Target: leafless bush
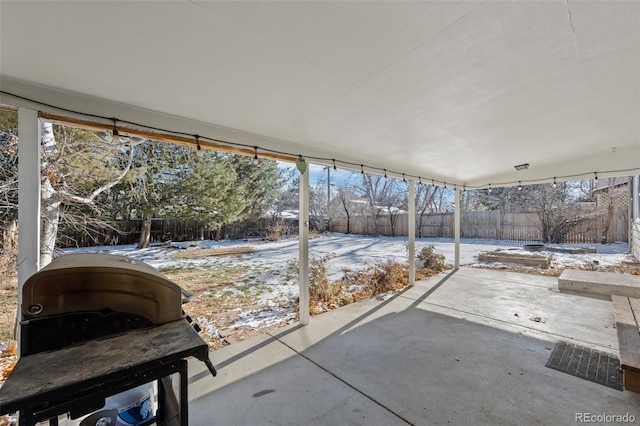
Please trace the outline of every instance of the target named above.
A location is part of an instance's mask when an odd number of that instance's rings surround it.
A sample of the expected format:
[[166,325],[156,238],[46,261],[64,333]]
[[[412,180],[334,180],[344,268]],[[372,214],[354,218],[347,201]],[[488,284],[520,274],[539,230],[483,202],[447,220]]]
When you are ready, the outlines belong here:
[[[356,300],[345,282],[332,282],[329,280],[326,262],[332,257],[328,255],[321,257],[311,257],[309,267],[309,303],[310,313],[314,315],[322,313],[351,303]],[[289,264],[289,270],[288,279],[298,273],[299,263],[296,259]]]
[[408,283],[408,269],[407,265],[401,264],[393,260],[388,260],[385,262],[376,264],[368,273],[369,275],[366,285],[372,296],[378,295],[392,291],[398,291],[404,288]]
[[267,237],[269,241],[278,241],[284,236],[290,234],[290,226],[285,219],[279,218],[273,221],[267,228]]
[[416,258],[418,262],[416,266],[417,270],[427,270],[424,272],[438,273],[443,271],[448,268],[445,264],[445,256],[439,253],[435,253],[433,244],[422,248],[417,254]]
[[[310,314],[317,314],[367,298],[404,289],[409,284],[409,274],[408,265],[390,259],[376,264],[367,269],[355,271],[344,270],[342,280],[333,283],[329,278],[327,264],[331,256],[310,257],[309,272]],[[445,264],[443,255],[434,252],[434,246],[423,247],[416,257],[419,262],[416,278],[422,279],[449,268]],[[299,263],[296,259],[289,264],[288,280],[298,274]]]

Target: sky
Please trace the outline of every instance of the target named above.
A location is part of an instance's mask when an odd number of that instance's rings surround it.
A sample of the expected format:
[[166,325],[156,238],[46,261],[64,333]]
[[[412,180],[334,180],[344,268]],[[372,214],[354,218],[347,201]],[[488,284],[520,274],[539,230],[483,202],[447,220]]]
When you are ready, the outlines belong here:
[[[310,185],[313,186],[318,184],[322,184],[326,185],[327,175],[326,166],[311,163],[309,166],[310,180]],[[332,167],[330,174],[332,182],[338,182],[347,180],[352,176],[353,172],[348,170],[338,168],[335,171]],[[278,161],[278,168],[282,170],[295,170],[295,164],[291,163]]]

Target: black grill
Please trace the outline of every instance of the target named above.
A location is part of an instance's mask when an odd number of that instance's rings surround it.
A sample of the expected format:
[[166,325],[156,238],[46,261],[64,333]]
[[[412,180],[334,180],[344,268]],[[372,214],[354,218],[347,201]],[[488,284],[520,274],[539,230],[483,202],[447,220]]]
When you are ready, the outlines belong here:
[[[187,357],[194,356],[205,363],[214,377],[216,372],[208,357],[208,347],[190,324],[191,320],[182,309],[182,304],[193,297],[149,265],[126,257],[103,254],[78,254],[60,257],[27,280],[22,291],[20,334],[20,360],[0,391],[0,415],[20,410],[20,424],[29,425],[47,418],[54,425],[58,414],[68,413],[71,418],[79,418],[103,406],[106,397],[152,381],[158,383],[158,409],[153,423],[188,425],[187,394]],[[180,374],[180,394],[175,396],[169,375]],[[70,362],[61,362],[58,371],[50,371],[53,364],[66,359]]]

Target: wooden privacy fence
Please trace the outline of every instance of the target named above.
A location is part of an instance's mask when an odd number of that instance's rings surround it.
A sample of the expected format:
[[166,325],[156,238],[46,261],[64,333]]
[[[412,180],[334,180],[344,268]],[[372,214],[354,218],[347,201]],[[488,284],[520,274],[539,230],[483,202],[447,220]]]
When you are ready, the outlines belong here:
[[[533,212],[505,213],[498,211],[472,211],[470,212],[461,212],[461,238],[475,238],[522,241],[543,241],[539,217]],[[372,235],[404,236],[408,235],[408,214],[397,214],[393,230],[389,215],[382,215],[376,219],[371,216],[352,216],[349,221],[349,233]],[[416,235],[420,237],[454,237],[454,213],[434,213],[416,217]],[[605,214],[600,214],[592,218],[582,220],[565,237],[564,243],[600,243],[605,223]],[[615,208],[608,233],[609,242],[618,241],[628,241],[628,232],[629,228],[628,213],[627,208]],[[347,217],[335,217],[331,219],[330,231],[334,232],[347,233]]]
[[[498,211],[461,212],[461,238],[472,238],[524,241],[543,241],[537,215],[531,212],[517,213],[505,213]],[[80,233],[66,237],[59,237],[58,246],[62,248],[66,247],[126,244],[137,244],[143,225],[143,220],[119,220],[114,225],[117,230],[106,230],[102,232]],[[168,219],[153,219],[151,229],[151,242],[170,241],[180,241],[207,240],[216,238],[216,232],[208,229],[195,220]],[[269,238],[276,235],[283,236],[297,233],[297,219],[263,219],[253,222],[243,222],[223,227],[220,238],[225,239],[237,239],[254,237]],[[369,235],[404,236],[408,235],[408,214],[395,214],[393,227],[389,215],[371,216],[352,216],[349,222],[349,232],[354,234]],[[454,213],[433,213],[416,217],[416,236],[421,237],[454,237]],[[606,212],[600,211],[594,217],[580,221],[565,237],[564,243],[600,243],[606,219]],[[621,241],[628,241],[629,224],[628,209],[622,205],[614,208],[608,235],[608,242]],[[347,217],[332,217],[330,227],[331,232],[347,233]],[[15,236],[16,232],[8,233],[8,227],[4,226],[4,232],[0,237],[5,244],[9,241],[8,234]]]
[[[57,246],[62,248],[69,247],[82,247],[102,245],[137,244],[144,224],[142,219],[136,220],[119,220],[114,223],[114,229],[101,232],[93,232],[88,236],[86,232],[68,236],[59,236]],[[150,242],[213,240],[216,236],[216,230],[207,229],[204,225],[195,220],[153,218],[151,226]],[[267,238],[275,235],[282,236],[297,233],[297,220],[285,219],[266,219],[237,223],[222,227],[220,239]]]

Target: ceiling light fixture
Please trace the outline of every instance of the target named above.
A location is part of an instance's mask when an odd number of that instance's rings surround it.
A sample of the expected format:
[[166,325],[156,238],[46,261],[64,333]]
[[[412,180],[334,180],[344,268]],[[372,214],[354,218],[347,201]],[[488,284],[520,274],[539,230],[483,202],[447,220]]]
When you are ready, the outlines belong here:
[[514,166],[516,170],[521,171],[529,168],[529,164],[527,163],[523,163],[525,164],[521,164]]
[[299,157],[297,161],[296,162],[296,167],[301,175],[305,175],[304,174],[307,169],[307,165],[305,159],[301,156],[303,155],[299,155]]

